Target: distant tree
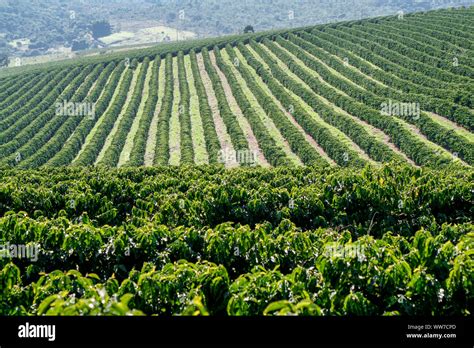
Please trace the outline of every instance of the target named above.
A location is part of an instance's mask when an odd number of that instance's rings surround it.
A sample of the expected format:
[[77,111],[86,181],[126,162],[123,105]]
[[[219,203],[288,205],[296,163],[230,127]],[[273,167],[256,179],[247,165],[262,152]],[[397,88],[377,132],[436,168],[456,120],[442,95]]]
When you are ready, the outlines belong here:
[[9,64],[10,60],[7,54],[8,53],[1,53],[0,51],[0,67],[7,67]]
[[87,49],[89,47],[87,42],[85,41],[87,40],[74,40],[72,43],[71,51],[78,51]]
[[98,21],[93,23],[92,26],[92,34],[95,39],[96,39],[110,35],[112,32],[112,28],[109,22],[104,20],[102,21]]
[[244,29],[244,33],[253,33],[255,32],[253,26],[249,25],[247,25]]

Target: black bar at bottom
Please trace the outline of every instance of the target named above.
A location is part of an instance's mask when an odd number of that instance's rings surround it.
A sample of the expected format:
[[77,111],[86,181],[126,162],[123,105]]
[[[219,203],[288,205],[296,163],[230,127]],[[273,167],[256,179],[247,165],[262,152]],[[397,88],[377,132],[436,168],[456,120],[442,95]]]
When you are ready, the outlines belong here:
[[[166,345],[205,345],[216,344],[223,345],[234,344],[243,345],[256,344],[260,345],[264,344],[293,346],[298,344],[321,345],[365,345],[369,344],[425,346],[474,347],[474,321],[472,317],[441,318],[433,317],[422,318],[416,317],[165,317],[0,317],[0,346],[3,348],[15,345],[72,345],[76,344],[119,345],[123,344],[135,346],[151,344]],[[52,338],[52,327],[38,327],[34,325],[54,325],[54,342]],[[44,334],[42,338],[23,337],[28,329],[26,336]]]

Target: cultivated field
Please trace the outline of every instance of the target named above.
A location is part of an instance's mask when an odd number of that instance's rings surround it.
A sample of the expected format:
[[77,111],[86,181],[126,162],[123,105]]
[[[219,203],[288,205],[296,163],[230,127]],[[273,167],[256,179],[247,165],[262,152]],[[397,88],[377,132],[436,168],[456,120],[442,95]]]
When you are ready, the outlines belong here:
[[278,166],[285,165],[356,166],[396,161],[418,166],[441,167],[454,163],[458,166],[471,166],[474,161],[474,77],[472,24],[474,13],[473,8],[466,10],[442,11],[322,26],[220,43],[157,54],[137,54],[119,59],[101,58],[97,61],[43,69],[0,79],[0,165],[32,168],[41,166],[88,165],[126,166],[222,163],[229,167],[244,165]]
[[283,31],[176,43],[21,70],[3,71],[0,82],[0,315],[348,315],[469,316],[474,311],[474,133],[474,8],[381,18]]

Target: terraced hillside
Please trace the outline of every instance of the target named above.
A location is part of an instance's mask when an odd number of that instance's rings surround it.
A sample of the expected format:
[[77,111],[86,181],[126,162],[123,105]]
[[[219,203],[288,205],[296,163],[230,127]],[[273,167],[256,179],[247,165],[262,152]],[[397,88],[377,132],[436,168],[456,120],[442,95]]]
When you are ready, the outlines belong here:
[[447,165],[472,166],[474,159],[474,8],[469,8],[381,18],[237,37],[189,42],[47,66],[43,68],[3,73],[0,78],[0,166],[16,166],[20,168],[101,165],[113,167],[221,163],[229,167],[254,165],[269,166],[303,165],[356,167],[393,161],[409,163],[414,166],[442,167]]

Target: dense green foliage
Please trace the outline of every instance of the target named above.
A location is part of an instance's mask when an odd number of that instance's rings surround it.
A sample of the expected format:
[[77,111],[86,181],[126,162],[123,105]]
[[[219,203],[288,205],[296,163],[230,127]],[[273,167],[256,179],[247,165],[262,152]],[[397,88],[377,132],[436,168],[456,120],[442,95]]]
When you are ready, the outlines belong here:
[[98,315],[152,314],[165,315],[281,315],[287,314],[314,315],[467,315],[472,313],[474,302],[473,206],[474,173],[470,170],[451,169],[442,171],[385,166],[379,169],[350,170],[284,169],[241,169],[229,171],[219,167],[134,169],[108,170],[92,168],[30,171],[6,170],[0,172],[0,240],[11,245],[38,246],[37,260],[0,257],[0,314]]
[[[178,43],[94,57],[17,72],[9,70],[0,77],[0,315],[394,315],[472,315],[474,307],[474,170],[474,98],[474,36],[471,32],[474,8],[328,24],[312,27]],[[77,105],[94,105],[94,115],[83,114]],[[31,251],[29,257],[21,257],[15,250]],[[387,113],[387,103],[398,107]],[[68,103],[72,111],[61,108]]]

